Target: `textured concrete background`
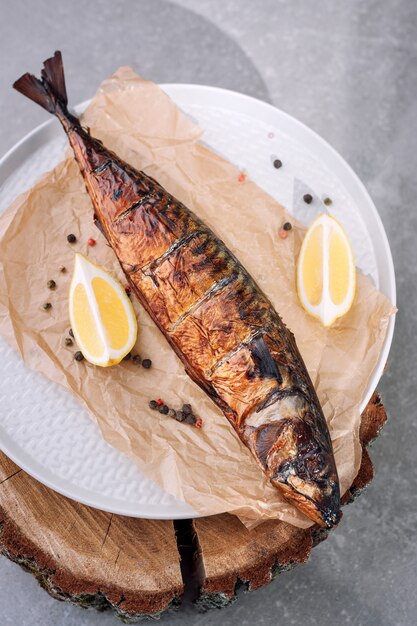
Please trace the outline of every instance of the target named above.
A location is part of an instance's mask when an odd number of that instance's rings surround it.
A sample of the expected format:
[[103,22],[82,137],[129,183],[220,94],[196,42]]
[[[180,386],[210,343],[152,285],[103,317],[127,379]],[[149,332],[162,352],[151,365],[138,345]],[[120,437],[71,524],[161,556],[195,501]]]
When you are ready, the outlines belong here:
[[[417,414],[415,399],[417,350],[417,245],[416,177],[417,163],[417,5],[415,0],[351,0],[347,2],[296,0],[179,0],[170,3],[163,0],[107,0],[60,2],[52,0],[0,0],[0,154],[47,116],[10,89],[12,81],[27,69],[38,73],[41,61],[58,47],[64,54],[70,98],[74,104],[92,96],[100,81],[122,64],[131,64],[139,73],[156,81],[204,83],[234,89],[270,101],[316,130],[346,158],[367,186],[379,210],[392,246],[397,276],[399,315],[388,369],[379,387],[392,420],[373,447],[372,454],[377,470],[376,478],[362,499],[346,510],[342,524],[329,540],[316,549],[308,565],[283,575],[263,590],[243,596],[233,607],[201,616],[192,611],[163,618],[161,624],[229,625],[324,624],[409,625],[417,623],[417,540],[416,452]],[[70,626],[117,625],[114,615],[89,612],[51,600],[29,575],[2,558],[0,562],[0,626]]]

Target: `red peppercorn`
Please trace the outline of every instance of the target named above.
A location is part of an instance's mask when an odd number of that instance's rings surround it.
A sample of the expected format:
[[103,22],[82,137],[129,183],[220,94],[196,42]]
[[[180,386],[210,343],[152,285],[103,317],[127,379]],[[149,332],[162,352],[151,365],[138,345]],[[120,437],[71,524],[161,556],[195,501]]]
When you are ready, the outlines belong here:
[[239,176],[238,177],[238,182],[244,182],[246,179],[246,174],[244,172],[240,172]]
[[162,406],[164,403],[162,399],[159,399],[156,401],[158,406]]
[[199,429],[203,428],[202,427],[203,423],[201,418],[197,418],[196,422],[195,423],[195,427]]
[[284,230],[285,229],[281,229],[278,234],[280,238],[285,239],[288,237],[288,231]]
[[88,245],[92,247],[96,245],[96,240],[92,238],[91,238],[89,239],[88,240]]
[[127,284],[124,288],[126,293],[129,294],[131,293],[131,287],[128,285]]

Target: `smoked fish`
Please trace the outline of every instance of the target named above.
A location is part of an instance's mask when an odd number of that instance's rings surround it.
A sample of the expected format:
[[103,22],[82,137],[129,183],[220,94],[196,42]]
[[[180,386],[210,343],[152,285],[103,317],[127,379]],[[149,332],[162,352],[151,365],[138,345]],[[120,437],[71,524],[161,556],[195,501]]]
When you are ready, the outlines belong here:
[[27,72],[14,83],[14,88],[36,102],[59,119],[68,137],[94,207],[94,220],[107,239],[117,257],[134,293],[161,331],[183,364],[187,373],[209,396],[223,412],[262,470],[285,499],[318,524],[330,528],[340,520],[340,498],[338,478],[329,431],[315,391],[293,336],[267,298],[231,251],[194,213],[173,197],[154,179],[130,166],[91,135],[67,109],[67,97],[61,53],[57,51],[53,57],[45,61],[40,80]]

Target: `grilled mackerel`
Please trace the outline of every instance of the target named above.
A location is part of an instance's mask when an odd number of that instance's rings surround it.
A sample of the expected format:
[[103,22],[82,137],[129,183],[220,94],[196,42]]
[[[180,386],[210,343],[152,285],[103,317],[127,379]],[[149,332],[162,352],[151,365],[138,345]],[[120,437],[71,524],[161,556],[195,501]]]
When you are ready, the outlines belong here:
[[58,117],[68,137],[94,207],[94,220],[112,247],[134,292],[184,365],[186,372],[220,408],[265,474],[285,498],[318,524],[329,528],[338,522],[340,515],[339,483],[328,429],[316,394],[292,334],[286,327],[269,301],[245,269],[220,239],[190,210],[174,198],[154,179],[124,162],[81,126],[79,120],[68,112],[67,99],[61,54],[57,51],[53,57],[45,61],[40,80],[29,74],[24,75],[13,84],[16,89]]

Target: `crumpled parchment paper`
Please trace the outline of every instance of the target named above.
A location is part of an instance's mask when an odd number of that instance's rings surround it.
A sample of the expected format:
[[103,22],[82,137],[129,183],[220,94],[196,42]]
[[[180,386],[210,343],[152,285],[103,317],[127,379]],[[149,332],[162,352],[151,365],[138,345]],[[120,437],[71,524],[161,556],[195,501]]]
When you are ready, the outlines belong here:
[[[128,361],[106,370],[73,359],[74,348],[65,347],[64,338],[68,330],[68,292],[75,251],[81,251],[125,282],[116,258],[92,223],[93,208],[74,160],[68,152],[68,157],[13,203],[0,219],[0,333],[17,348],[27,365],[72,391],[96,419],[105,440],[135,460],[143,472],[175,496],[188,502],[197,512],[206,515],[227,511],[237,514],[249,526],[263,519],[278,518],[304,528],[313,523],[286,502],[268,482],[221,412],[184,372],[184,368],[146,313],[134,302],[140,328],[135,351],[153,360],[153,367],[148,371]],[[140,78],[126,66],[104,81],[82,120],[98,138],[133,166],[145,170],[206,221],[233,251],[263,289],[294,334],[323,407],[332,437],[342,493],[350,486],[360,466],[361,448],[359,443],[360,403],[380,354],[393,306],[365,277],[358,272],[357,291],[352,310],[328,330],[301,309],[295,290],[295,263],[304,232],[283,207],[248,179],[239,183],[237,168],[199,143],[203,130],[183,114],[158,86]],[[148,409],[149,400],[159,396],[174,409],[189,401],[204,424],[201,431]],[[295,225],[286,241],[277,237],[278,228],[289,218]],[[56,279],[57,289],[50,293],[45,286],[50,278]],[[71,245],[65,239],[70,231],[77,235],[77,244]],[[90,249],[87,244],[88,237],[97,238],[97,245]],[[54,305],[48,312],[41,307],[47,299]],[[59,274],[61,264],[69,268],[67,274]]]

